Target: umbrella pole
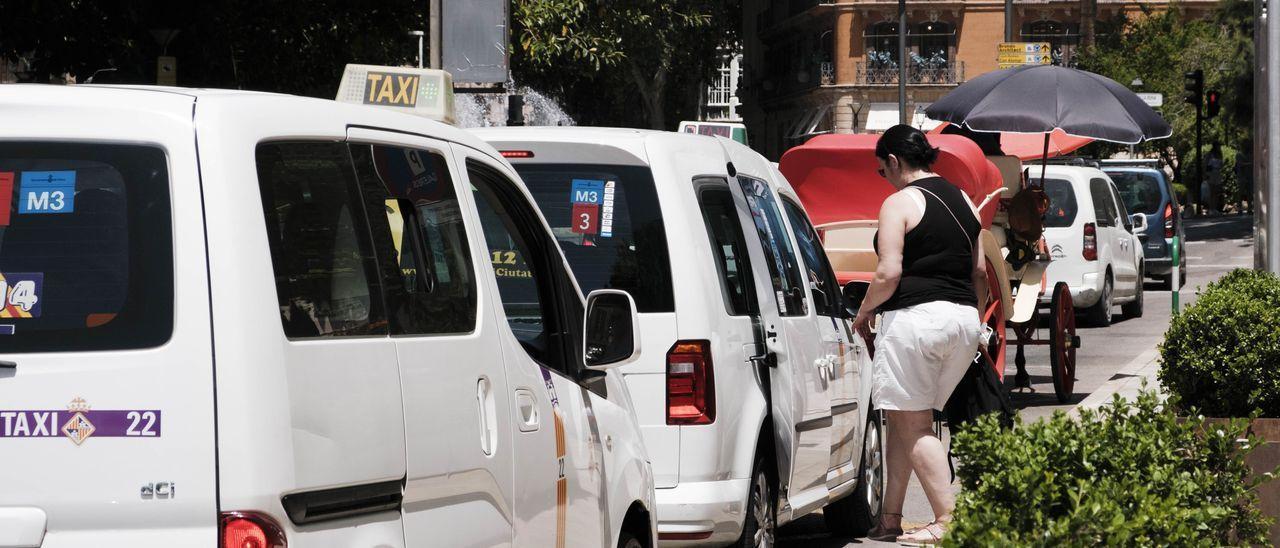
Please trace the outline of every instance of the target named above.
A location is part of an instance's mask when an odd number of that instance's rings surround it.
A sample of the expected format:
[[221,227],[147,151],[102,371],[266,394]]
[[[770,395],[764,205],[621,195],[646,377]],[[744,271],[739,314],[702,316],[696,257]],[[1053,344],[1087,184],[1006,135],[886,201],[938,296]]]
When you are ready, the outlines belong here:
[[1044,146],[1042,156],[1042,170],[1040,184],[1040,188],[1044,189],[1045,175],[1047,168],[1047,157],[1049,149],[1050,139],[1051,133],[1045,133]]

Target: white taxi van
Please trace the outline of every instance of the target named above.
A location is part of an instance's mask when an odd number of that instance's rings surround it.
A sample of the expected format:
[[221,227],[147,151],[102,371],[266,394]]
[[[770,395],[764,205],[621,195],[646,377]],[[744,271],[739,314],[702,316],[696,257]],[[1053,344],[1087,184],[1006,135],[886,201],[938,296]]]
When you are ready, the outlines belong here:
[[[861,338],[851,335],[841,290],[798,197],[772,163],[750,149],[729,139],[680,133],[580,127],[538,128],[472,129],[511,160],[548,221],[583,289],[621,289],[635,296],[645,348],[642,357],[621,369],[631,392],[655,473],[660,545],[772,545],[775,527],[825,507],[828,523],[847,532],[866,527],[878,500],[878,471],[859,483],[870,380],[870,361]],[[876,437],[867,444],[875,455],[880,446]]]
[[595,292],[584,299],[551,233],[513,170],[492,148],[461,130],[416,116],[319,99],[219,90],[0,85],[0,296],[0,547],[147,546],[303,547],[308,546],[651,546],[654,541],[652,478],[624,382],[610,367],[634,360],[640,342],[633,300],[622,292]]
[[[1147,228],[1146,215],[1129,214],[1118,190],[1109,175],[1095,167],[1071,165],[1049,165],[1046,171],[1044,189],[1049,201],[1044,234],[1053,261],[1045,272],[1047,288],[1059,282],[1068,283],[1074,305],[1093,326],[1111,326],[1113,306],[1119,304],[1126,318],[1140,317],[1143,312],[1144,259],[1142,238]],[[1042,294],[1041,302],[1049,302],[1050,297]]]

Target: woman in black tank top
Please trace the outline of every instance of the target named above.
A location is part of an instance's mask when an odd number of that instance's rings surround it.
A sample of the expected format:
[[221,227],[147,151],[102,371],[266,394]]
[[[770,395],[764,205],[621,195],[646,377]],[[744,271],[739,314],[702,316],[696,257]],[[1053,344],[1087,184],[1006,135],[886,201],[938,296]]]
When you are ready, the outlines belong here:
[[[876,348],[872,386],[873,407],[886,411],[889,459],[893,462],[910,462],[911,467],[889,466],[879,525],[869,535],[872,539],[930,544],[940,541],[955,509],[946,452],[932,431],[933,411],[941,409],[974,358],[982,328],[978,314],[987,293],[980,238],[981,225],[974,207],[962,191],[929,170],[939,154],[920,130],[902,124],[889,129],[877,143],[876,154],[881,174],[898,190],[885,201],[879,214],[878,230],[874,242],[878,257],[877,270],[855,320],[854,328]],[[903,535],[900,517],[911,472],[918,476],[935,514],[934,522]],[[869,325],[877,312],[882,313],[873,343]]]

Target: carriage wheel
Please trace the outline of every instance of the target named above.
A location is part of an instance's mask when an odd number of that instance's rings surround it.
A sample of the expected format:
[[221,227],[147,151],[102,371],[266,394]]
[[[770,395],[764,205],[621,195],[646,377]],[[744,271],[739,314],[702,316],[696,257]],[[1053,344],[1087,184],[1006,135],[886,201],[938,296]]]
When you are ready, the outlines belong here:
[[1066,283],[1060,282],[1054,286],[1051,304],[1050,355],[1053,383],[1057,399],[1060,404],[1066,404],[1073,393],[1076,362],[1075,353],[1078,342],[1075,327],[1075,314],[1070,292]]
[[982,322],[993,329],[993,334],[986,347],[985,358],[1002,381],[1005,373],[1007,336],[1005,327],[1006,321],[1004,313],[1004,305],[1001,301],[1002,292],[998,284],[1000,283],[994,266],[988,258],[986,264],[986,271],[988,291],[988,301],[986,309],[982,315]]

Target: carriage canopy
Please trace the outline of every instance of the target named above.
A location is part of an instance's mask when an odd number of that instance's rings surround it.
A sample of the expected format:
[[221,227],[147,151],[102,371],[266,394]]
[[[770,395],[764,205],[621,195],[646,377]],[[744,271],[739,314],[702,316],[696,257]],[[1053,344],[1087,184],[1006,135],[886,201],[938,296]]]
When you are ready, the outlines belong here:
[[[879,135],[867,134],[821,135],[784,153],[779,165],[780,170],[796,190],[814,224],[819,226],[848,221],[876,220],[883,201],[896,190],[877,173],[879,166],[874,154]],[[929,141],[941,151],[932,170],[962,189],[976,206],[990,194],[1004,185],[1001,173],[974,142],[964,136],[935,134],[928,136]],[[983,227],[989,227],[999,200],[992,200],[982,212]]]

